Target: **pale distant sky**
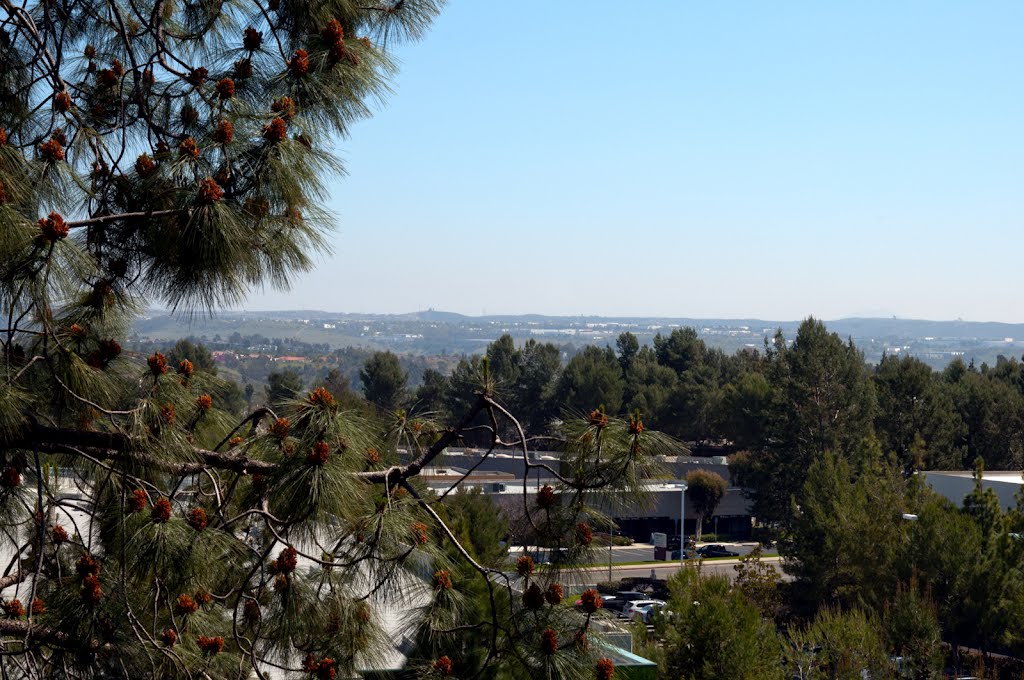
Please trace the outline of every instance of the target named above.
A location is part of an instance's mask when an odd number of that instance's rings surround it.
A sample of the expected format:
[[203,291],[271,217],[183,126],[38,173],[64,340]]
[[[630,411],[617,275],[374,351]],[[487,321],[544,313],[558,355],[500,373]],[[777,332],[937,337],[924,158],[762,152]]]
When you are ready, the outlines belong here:
[[516,313],[793,318],[886,315],[1024,322],[1024,39],[1024,1],[741,2],[552,0],[452,0],[423,42],[401,47],[393,94],[372,119],[358,124],[338,147],[350,176],[336,180],[330,207],[339,218],[331,255],[287,292],[265,291],[252,296],[246,308],[396,313],[432,308],[469,314]]

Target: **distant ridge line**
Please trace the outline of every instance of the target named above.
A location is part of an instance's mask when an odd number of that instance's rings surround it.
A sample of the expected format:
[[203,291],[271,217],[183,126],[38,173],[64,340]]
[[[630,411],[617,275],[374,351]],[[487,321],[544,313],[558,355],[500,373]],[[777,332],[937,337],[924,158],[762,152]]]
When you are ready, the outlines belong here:
[[[213,315],[208,321],[248,318],[253,319],[306,320],[326,321],[337,320],[387,320],[450,324],[483,323],[500,324],[507,323],[573,326],[591,324],[616,324],[665,328],[666,333],[674,326],[687,327],[733,328],[747,326],[752,331],[782,330],[789,335],[803,320],[773,320],[754,318],[715,318],[651,316],[549,315],[530,314],[470,316],[458,313],[430,309],[402,314],[331,312],[319,310],[286,310],[272,311],[222,310]],[[821,319],[829,329],[843,336],[878,337],[932,336],[946,338],[969,338],[1000,341],[1007,339],[1024,340],[1024,324],[992,321],[937,320],[878,317],[847,317],[833,320]],[[148,310],[149,317],[174,317],[171,313],[164,310]],[[203,323],[192,323],[182,320],[186,325],[199,326]]]

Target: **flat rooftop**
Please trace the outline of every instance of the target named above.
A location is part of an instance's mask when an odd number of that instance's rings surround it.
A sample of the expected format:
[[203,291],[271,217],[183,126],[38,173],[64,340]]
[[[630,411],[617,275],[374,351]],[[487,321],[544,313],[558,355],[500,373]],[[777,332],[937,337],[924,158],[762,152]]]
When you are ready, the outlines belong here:
[[[987,481],[1023,484],[1024,478],[1021,471],[989,471],[985,470],[982,475],[982,480]],[[929,476],[935,475],[940,476],[972,479],[974,475],[974,471],[955,470],[953,471],[923,471],[923,473]]]

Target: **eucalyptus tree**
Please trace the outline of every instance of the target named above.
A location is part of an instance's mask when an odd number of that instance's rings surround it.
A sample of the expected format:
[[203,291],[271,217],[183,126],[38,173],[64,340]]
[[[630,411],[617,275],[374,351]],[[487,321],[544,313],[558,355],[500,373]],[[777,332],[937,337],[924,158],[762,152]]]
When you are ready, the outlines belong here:
[[[582,613],[561,606],[557,574],[524,562],[514,574],[478,561],[442,518],[446,494],[431,495],[417,477],[483,413],[490,449],[509,445],[554,482],[538,491],[523,489],[523,510],[538,533],[557,534],[573,562],[587,559],[595,495],[612,489],[636,494],[665,441],[635,420],[608,419],[600,411],[565,424],[566,454],[560,470],[530,457],[525,436],[500,441],[497,422],[517,422],[496,400],[486,375],[472,385],[463,412],[446,424],[405,419],[380,425],[346,410],[330,391],[320,387],[236,418],[218,407],[216,374],[196,369],[196,357],[139,356],[121,349],[131,322],[145,304],[165,304],[183,313],[206,313],[239,301],[255,286],[285,286],[323,251],[332,221],[324,206],[329,181],[341,170],[332,146],[387,90],[395,44],[422,36],[441,8],[441,0],[256,0],[210,1],[0,0],[0,312],[0,549],[9,557],[2,579],[4,617],[0,621],[0,669],[6,677],[187,677],[350,676],[372,667],[390,639],[379,605],[403,598],[415,626],[439,646],[472,630],[479,644],[462,657],[418,655],[420,675],[516,673],[560,677],[611,675],[610,665],[586,639],[597,598]],[[461,593],[469,579],[486,595],[483,608],[468,607]]]

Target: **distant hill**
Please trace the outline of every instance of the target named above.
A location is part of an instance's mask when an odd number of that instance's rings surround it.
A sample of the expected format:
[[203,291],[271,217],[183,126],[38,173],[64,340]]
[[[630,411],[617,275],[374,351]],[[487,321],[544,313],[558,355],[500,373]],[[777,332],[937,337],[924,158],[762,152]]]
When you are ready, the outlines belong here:
[[1005,338],[1024,339],[1024,324],[1012,324],[995,322],[943,321],[900,319],[852,318],[826,322],[829,328],[843,335],[888,337],[927,337],[990,340],[1001,340]]
[[[751,318],[632,317],[520,315],[490,315],[472,316],[432,309],[402,314],[346,313],[311,310],[252,311],[236,310],[222,311],[211,317],[186,319],[161,310],[152,310],[136,322],[136,331],[152,326],[165,330],[177,326],[185,335],[221,325],[246,321],[313,321],[321,322],[342,321],[418,322],[455,325],[474,324],[502,324],[535,325],[543,327],[617,326],[651,328],[691,327],[717,329],[746,327],[752,331],[781,330],[788,334],[799,326],[802,320],[770,320]],[[943,321],[895,318],[845,318],[825,321],[829,329],[843,336],[885,338],[937,338],[1002,341],[1007,338],[1024,341],[1024,324],[954,320]]]
[[[758,349],[780,329],[791,340],[802,320],[726,319],[704,318],[505,315],[471,316],[431,309],[403,314],[336,313],[317,310],[247,311],[241,310],[223,311],[212,317],[181,317],[154,310],[134,322],[135,341],[165,343],[192,336],[219,348],[284,343],[287,339],[336,349],[351,347],[432,356],[456,356],[484,352],[488,343],[509,332],[518,344],[531,338],[556,344],[568,354],[585,345],[612,346],[620,333],[629,330],[643,343],[650,344],[658,334],[667,334],[677,327],[695,327],[708,345],[730,353],[743,349]],[[967,361],[994,363],[999,357],[1024,355],[1024,324],[953,320],[945,321],[887,318],[847,318],[825,321],[828,328],[844,338],[852,338],[869,362],[877,362],[885,354],[913,355],[940,369],[957,356]]]

